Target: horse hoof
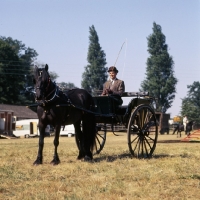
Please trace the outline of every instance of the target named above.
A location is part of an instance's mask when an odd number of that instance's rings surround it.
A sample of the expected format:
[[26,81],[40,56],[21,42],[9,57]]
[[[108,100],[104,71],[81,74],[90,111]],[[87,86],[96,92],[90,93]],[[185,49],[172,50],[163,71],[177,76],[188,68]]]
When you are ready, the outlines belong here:
[[55,162],[50,162],[50,164],[54,166],[59,164],[60,162],[61,161],[57,162],[59,161]]
[[33,165],[38,166],[38,165],[42,164],[42,161],[40,161],[36,160],[33,164]]
[[84,161],[89,162],[93,161],[92,160],[92,158],[88,156],[85,156],[84,159]]
[[85,154],[80,151],[79,150],[79,155],[77,156],[77,160],[82,160],[85,156]]
[[49,163],[52,165],[58,165],[60,162],[60,160],[53,160]]
[[85,157],[84,156],[80,156],[80,154],[77,158],[77,160],[81,160]]

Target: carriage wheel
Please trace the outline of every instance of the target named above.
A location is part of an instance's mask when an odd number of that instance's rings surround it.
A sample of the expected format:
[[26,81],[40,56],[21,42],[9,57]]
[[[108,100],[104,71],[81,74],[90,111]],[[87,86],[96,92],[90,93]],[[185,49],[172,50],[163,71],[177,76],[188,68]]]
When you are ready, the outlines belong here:
[[[99,154],[103,148],[105,144],[106,140],[106,124],[98,124],[96,127],[96,132],[97,130],[95,140],[94,152],[93,155]],[[75,141],[78,148],[80,151],[80,143],[78,139],[76,133],[75,136]]]
[[106,124],[97,124],[96,129],[97,133],[96,134],[95,142],[94,155],[97,154],[99,154],[103,148],[105,144],[106,140],[106,134],[107,130],[106,128]]
[[132,155],[138,158],[150,158],[152,155],[155,149],[157,141],[158,133],[158,128],[155,114],[153,109],[148,105],[140,105],[134,109],[129,120],[128,128],[127,132],[128,140],[128,144],[130,152]]

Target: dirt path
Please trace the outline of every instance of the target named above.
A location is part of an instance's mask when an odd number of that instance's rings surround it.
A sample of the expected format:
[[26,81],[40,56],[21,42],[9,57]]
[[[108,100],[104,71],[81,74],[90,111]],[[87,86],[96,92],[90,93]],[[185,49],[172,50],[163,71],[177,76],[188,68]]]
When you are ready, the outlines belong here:
[[196,131],[192,131],[190,136],[187,137],[183,131],[182,136],[181,138],[175,134],[174,135],[170,134],[166,135],[168,134],[162,134],[164,135],[159,134],[158,137],[158,142],[161,142],[159,143],[163,142],[164,144],[164,142],[168,143],[166,142],[172,143],[181,142],[185,141],[186,142],[199,138],[200,138],[200,130],[194,130]]

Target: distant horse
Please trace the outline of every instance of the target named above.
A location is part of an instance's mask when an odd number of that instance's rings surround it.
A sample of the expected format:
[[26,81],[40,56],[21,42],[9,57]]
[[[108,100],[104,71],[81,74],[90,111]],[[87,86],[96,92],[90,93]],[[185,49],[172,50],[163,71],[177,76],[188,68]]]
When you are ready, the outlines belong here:
[[185,131],[186,136],[187,135],[190,135],[191,130],[192,132],[192,127],[194,123],[194,120],[191,121],[186,124],[186,130],[184,130],[184,125],[182,124],[178,124],[174,129],[173,133],[174,135],[176,131],[177,132],[177,136],[178,138],[178,134],[179,132],[181,138],[181,132],[184,131]]
[[95,144],[96,129],[95,118],[93,112],[94,104],[92,96],[85,90],[81,89],[76,89],[70,90],[65,93],[59,90],[58,86],[52,81],[48,72],[48,65],[45,65],[45,68],[41,68],[35,67],[34,74],[33,82],[35,86],[36,101],[38,104],[37,109],[37,113],[39,121],[39,125],[38,123],[40,133],[39,140],[39,146],[37,158],[33,164],[36,165],[42,164],[43,158],[43,151],[45,132],[45,127],[49,124],[55,127],[55,132],[54,145],[55,147],[53,159],[50,164],[56,165],[60,163],[60,160],[58,155],[57,150],[59,143],[59,138],[61,126],[64,125],[74,124],[76,136],[77,137],[79,152],[77,159],[84,159],[85,161],[89,161],[93,159],[92,150]]
[[181,138],[181,132],[184,131],[184,125],[182,124],[178,124],[174,129],[173,133],[174,135],[176,131],[177,133],[177,138],[178,136],[178,132]]

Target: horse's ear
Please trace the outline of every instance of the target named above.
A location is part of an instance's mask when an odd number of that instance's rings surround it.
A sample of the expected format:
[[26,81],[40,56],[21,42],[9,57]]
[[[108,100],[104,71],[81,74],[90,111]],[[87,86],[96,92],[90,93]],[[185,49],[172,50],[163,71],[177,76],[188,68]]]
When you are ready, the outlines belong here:
[[45,68],[45,70],[48,71],[48,65],[46,63]]

